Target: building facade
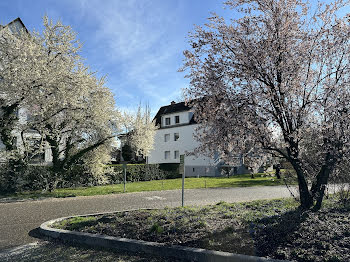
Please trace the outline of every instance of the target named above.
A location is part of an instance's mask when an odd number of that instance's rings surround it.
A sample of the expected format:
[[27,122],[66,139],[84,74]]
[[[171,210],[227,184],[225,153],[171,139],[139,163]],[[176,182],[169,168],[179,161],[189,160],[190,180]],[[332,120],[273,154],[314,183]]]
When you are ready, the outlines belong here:
[[243,173],[247,171],[242,169],[243,165],[236,167],[225,166],[223,162],[217,157],[212,158],[202,155],[196,155],[190,154],[199,146],[199,142],[195,140],[194,136],[198,125],[194,119],[194,115],[190,107],[183,102],[178,103],[172,102],[171,104],[160,108],[155,117],[156,124],[159,128],[156,132],[154,143],[154,148],[148,157],[148,164],[173,163],[180,163],[180,155],[184,155],[185,165],[185,171],[186,177],[211,176],[222,176],[222,167],[224,166],[230,168],[231,174],[236,173]]

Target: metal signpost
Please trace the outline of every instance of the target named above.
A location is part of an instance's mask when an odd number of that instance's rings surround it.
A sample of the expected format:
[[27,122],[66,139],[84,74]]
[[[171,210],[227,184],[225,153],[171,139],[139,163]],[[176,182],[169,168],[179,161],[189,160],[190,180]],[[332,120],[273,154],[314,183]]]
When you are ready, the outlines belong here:
[[180,170],[179,170],[181,174],[182,172],[182,207],[184,207],[184,188],[185,172],[185,167],[184,156],[186,155],[180,155],[180,168],[179,166]]

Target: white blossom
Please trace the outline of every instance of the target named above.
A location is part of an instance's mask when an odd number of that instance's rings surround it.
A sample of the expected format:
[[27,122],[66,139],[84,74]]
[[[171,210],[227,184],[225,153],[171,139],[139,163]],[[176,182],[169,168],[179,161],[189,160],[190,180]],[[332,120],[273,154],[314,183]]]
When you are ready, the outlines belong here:
[[[0,80],[1,109],[6,110],[12,106],[17,110],[24,108],[29,116],[29,120],[21,122],[15,117],[10,121],[4,116],[0,125],[0,132],[5,135],[10,126],[5,123],[12,123],[11,128],[18,133],[24,134],[34,130],[51,150],[54,172],[62,172],[82,159],[89,152],[103,145],[110,143],[112,138],[120,131],[119,120],[119,113],[116,109],[112,92],[105,85],[104,77],[99,78],[85,64],[79,53],[81,45],[76,38],[76,33],[69,27],[58,22],[54,23],[44,16],[44,29],[42,33],[33,32],[29,34],[24,32],[18,35],[5,30],[0,39],[1,50],[0,55],[1,66],[0,71],[1,82]],[[26,149],[25,138],[16,142]]]
[[[229,161],[232,155],[245,154],[252,149],[283,157],[291,163],[297,174],[301,205],[305,208],[310,208],[316,200],[315,209],[320,208],[326,184],[330,175],[340,162],[349,161],[350,101],[349,81],[350,77],[350,28],[348,18],[338,16],[338,10],[347,5],[348,1],[337,0],[328,5],[320,3],[312,10],[307,2],[299,0],[231,0],[225,4],[239,14],[228,23],[222,18],[214,14],[205,27],[198,26],[188,37],[192,49],[184,51],[185,59],[183,70],[189,69],[190,86],[187,90],[187,101],[192,101],[196,116],[202,131],[196,136],[203,145],[198,149],[222,152],[222,157]],[[308,188],[308,182],[312,183],[312,189]]]

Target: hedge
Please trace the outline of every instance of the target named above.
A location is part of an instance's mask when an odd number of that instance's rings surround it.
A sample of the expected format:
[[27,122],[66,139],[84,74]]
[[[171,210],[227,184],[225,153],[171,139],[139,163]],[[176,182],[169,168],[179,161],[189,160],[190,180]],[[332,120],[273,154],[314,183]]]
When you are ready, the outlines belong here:
[[[11,193],[24,191],[45,190],[49,187],[48,186],[55,178],[54,174],[50,166],[31,165],[23,166],[17,170],[13,170],[6,164],[0,164],[0,195]],[[94,176],[85,170],[83,166],[79,165],[76,165],[70,169],[70,170],[63,174],[63,176],[58,178],[57,183],[57,188],[65,188],[81,186],[86,186],[99,185],[99,177]]]
[[[128,182],[144,181],[157,180],[164,179],[175,178],[179,176],[178,170],[178,166],[171,165],[165,164],[167,165],[161,164],[128,164],[126,169],[127,171],[126,178]],[[124,180],[123,166],[121,163],[116,165],[110,165],[108,166],[113,167],[114,171],[106,174],[108,178],[111,183],[120,183]]]
[[[18,170],[11,170],[7,164],[0,164],[0,195],[21,191],[44,190],[48,188],[49,183],[53,181],[54,175],[50,166],[44,166],[30,165],[23,167]],[[75,165],[61,177],[58,179],[57,188],[65,188],[81,186],[91,186],[103,184],[114,184],[123,182],[124,176],[123,169],[123,165],[119,164],[120,165],[107,165],[104,174],[97,176],[89,172],[81,165]],[[174,178],[179,177],[178,168],[179,164],[127,164],[127,181],[131,182],[156,180]]]

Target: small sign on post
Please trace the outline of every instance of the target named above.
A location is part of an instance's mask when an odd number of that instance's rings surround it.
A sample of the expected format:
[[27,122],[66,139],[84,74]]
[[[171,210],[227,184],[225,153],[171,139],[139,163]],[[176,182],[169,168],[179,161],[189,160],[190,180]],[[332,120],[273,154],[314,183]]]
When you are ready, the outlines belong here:
[[184,156],[186,155],[180,155],[180,160],[179,173],[182,174],[184,173]]
[[182,173],[182,207],[184,207],[184,188],[185,172],[185,160],[184,162],[185,155],[180,155],[180,162],[179,171],[181,175]]

